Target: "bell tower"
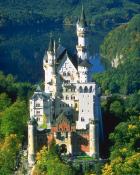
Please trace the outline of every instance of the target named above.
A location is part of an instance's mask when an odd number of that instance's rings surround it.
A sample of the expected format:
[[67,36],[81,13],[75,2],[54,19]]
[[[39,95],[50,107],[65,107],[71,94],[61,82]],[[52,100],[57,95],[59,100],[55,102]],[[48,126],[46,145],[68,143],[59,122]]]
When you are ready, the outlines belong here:
[[88,32],[88,28],[87,24],[84,10],[83,6],[82,5],[82,10],[80,18],[78,19],[76,27],[77,29],[78,43],[76,47],[77,51],[77,53],[78,57],[82,59],[83,60],[88,59],[87,46],[88,48],[88,41],[87,36]]

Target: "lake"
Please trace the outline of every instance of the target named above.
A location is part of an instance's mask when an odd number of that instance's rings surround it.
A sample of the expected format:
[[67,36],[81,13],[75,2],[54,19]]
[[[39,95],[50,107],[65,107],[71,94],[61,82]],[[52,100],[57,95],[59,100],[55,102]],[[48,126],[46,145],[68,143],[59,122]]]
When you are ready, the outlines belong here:
[[[77,43],[76,28],[75,26],[65,26],[61,24],[57,23],[48,23],[50,24],[31,26],[27,26],[17,27],[17,26],[5,29],[0,29],[0,69],[6,73],[11,73],[16,76],[18,80],[22,81],[26,81],[37,82],[43,80],[43,74],[42,61],[45,50],[47,50],[50,36],[51,33],[58,44],[59,37],[61,40],[61,44],[65,47],[71,52],[75,53],[76,52],[75,48]],[[99,46],[103,40],[105,34],[94,31],[94,28],[90,27],[89,32],[89,50],[92,57],[91,61],[93,65],[93,72],[100,72],[104,71],[104,67],[100,60],[99,51]]]

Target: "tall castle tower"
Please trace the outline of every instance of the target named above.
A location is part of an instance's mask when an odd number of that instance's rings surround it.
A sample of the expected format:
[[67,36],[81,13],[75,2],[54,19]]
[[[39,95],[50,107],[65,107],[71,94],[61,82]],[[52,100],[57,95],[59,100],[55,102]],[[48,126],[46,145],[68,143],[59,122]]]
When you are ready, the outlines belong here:
[[82,10],[80,18],[77,23],[77,31],[78,41],[78,45],[76,46],[77,52],[78,57],[82,59],[83,60],[88,59],[87,47],[88,45],[87,32],[88,34],[88,28],[85,15],[83,6],[82,5]]
[[51,36],[50,39],[50,40],[48,49],[46,53],[45,54],[43,61],[43,66],[45,73],[45,91],[46,93],[50,93],[54,96],[55,96],[56,90],[56,79],[55,62],[56,58],[55,47],[55,43],[52,38]]
[[78,61],[78,71],[79,79],[79,83],[87,83],[89,80],[89,70],[90,66],[91,66],[89,62],[88,47],[88,26],[87,24],[85,15],[83,6],[82,5],[82,10],[81,15],[77,23],[77,31],[78,43],[76,47],[77,51]]
[[37,140],[36,135],[37,129],[36,131],[37,125],[36,120],[32,117],[28,123],[28,162],[30,167],[32,167],[34,165],[35,161],[36,148],[36,144]]

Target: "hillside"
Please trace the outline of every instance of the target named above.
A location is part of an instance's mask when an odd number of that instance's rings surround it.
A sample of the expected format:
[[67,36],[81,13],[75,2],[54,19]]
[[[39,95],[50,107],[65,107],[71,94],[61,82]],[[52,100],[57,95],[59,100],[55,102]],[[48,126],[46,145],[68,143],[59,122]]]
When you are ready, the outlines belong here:
[[[11,1],[7,0],[3,1],[1,0],[0,5],[0,12],[1,10],[0,17],[0,26],[19,25],[28,25],[39,24],[39,25],[44,23],[53,21],[57,22],[72,23],[76,21],[78,15],[81,8],[81,1],[79,0],[51,0],[53,1],[45,0],[33,0],[35,1],[30,0],[26,1],[27,0],[13,0]],[[139,1],[135,0],[136,1],[130,0],[117,0],[119,1],[111,0],[105,0],[107,1],[102,0],[98,1],[99,0],[93,0],[89,1],[83,1],[83,4],[87,14],[89,23],[94,24],[98,29],[102,27],[102,28],[106,28],[110,29],[110,27],[112,27],[124,22],[128,21],[133,15],[139,13],[140,7]]]
[[109,162],[105,164],[102,170],[102,175],[108,175],[113,174],[118,175],[122,174],[124,175],[131,174],[140,175],[140,169],[139,165],[140,161],[140,130],[139,126],[140,122],[140,102],[140,73],[139,69],[140,65],[140,50],[139,46],[140,40],[140,15],[136,15],[126,24],[120,26],[115,29],[108,34],[105,38],[100,50],[103,57],[103,60],[111,65],[112,61],[117,57],[121,57],[119,64],[112,68],[108,67],[105,72],[94,75],[94,80],[99,83],[102,89],[102,94],[106,95],[106,99],[102,99],[102,108],[103,118],[105,137],[105,141],[103,145],[102,151],[105,156],[109,157]]
[[136,16],[132,18],[128,24],[122,25],[109,33],[101,46],[101,54],[103,57],[103,61],[110,64],[114,63],[118,58],[118,64],[114,66],[118,68],[116,68],[108,69],[107,71],[102,74],[96,74],[94,77],[97,82],[101,85],[104,94],[112,93],[131,94],[135,92],[138,92],[140,88],[140,78],[139,80],[140,74],[139,70],[140,62],[140,44],[139,46],[140,40],[140,15],[136,15]]
[[105,61],[111,63],[111,64],[113,67],[117,67],[120,63],[122,63],[127,60],[138,59],[140,59],[140,37],[140,14],[139,14],[134,17],[126,24],[120,26],[112,31],[106,36],[104,41],[102,45],[101,46],[101,50],[100,48],[101,54],[102,56]]

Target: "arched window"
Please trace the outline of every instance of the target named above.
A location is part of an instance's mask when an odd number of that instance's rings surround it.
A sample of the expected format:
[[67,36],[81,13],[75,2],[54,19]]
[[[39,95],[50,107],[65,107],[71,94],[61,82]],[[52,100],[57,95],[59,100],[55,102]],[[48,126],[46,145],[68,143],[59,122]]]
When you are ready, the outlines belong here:
[[84,91],[84,93],[87,93],[88,92],[88,88],[89,87],[85,86]]
[[77,103],[75,103],[75,108],[77,108]]
[[71,90],[73,92],[75,92],[75,87],[72,87]]
[[75,96],[73,95],[71,95],[71,99],[74,100],[75,100]]
[[83,93],[83,89],[80,85],[79,90],[80,91],[78,92]]
[[92,90],[92,86],[90,86],[89,91],[91,94]]

